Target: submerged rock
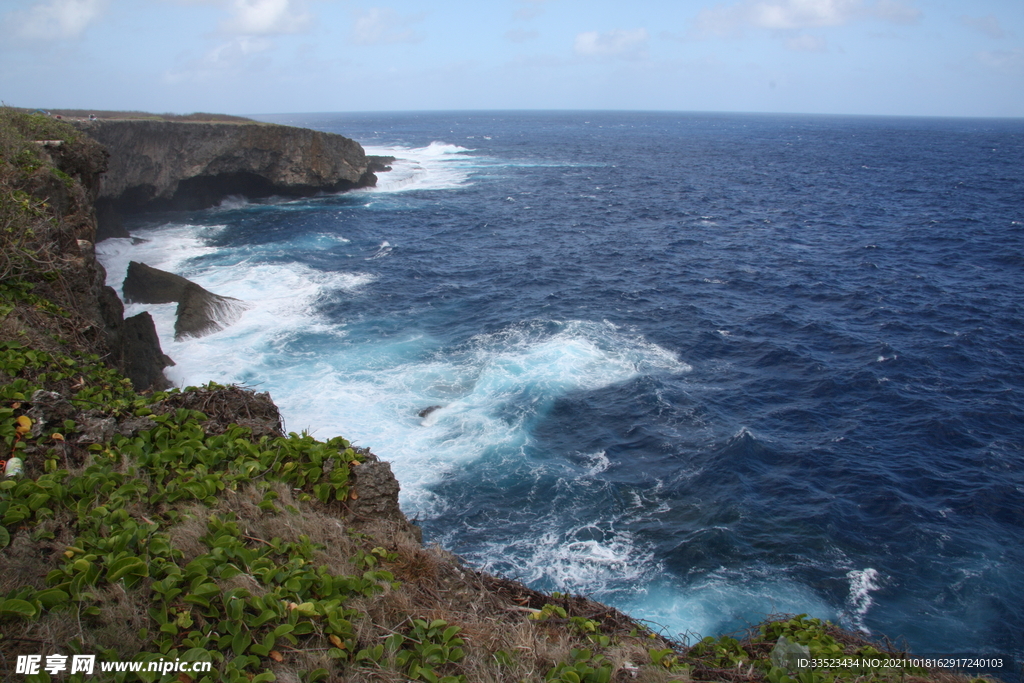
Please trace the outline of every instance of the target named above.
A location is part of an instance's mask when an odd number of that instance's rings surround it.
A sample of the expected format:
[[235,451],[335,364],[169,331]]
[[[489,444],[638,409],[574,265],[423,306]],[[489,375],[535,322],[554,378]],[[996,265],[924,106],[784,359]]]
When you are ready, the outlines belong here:
[[425,418],[432,413],[437,410],[444,406],[438,405],[434,405],[423,409],[423,410],[419,411],[418,416],[421,418]]

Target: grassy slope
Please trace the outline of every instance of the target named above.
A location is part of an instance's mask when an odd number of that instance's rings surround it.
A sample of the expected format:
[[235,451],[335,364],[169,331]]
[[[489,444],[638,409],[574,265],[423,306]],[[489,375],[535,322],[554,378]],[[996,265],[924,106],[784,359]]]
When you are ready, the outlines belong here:
[[[352,513],[360,466],[373,456],[338,437],[322,443],[306,435],[280,434],[276,410],[268,399],[230,386],[140,395],[94,354],[102,348],[63,287],[66,219],[37,189],[77,181],[50,164],[32,139],[64,140],[66,145],[85,144],[71,128],[47,118],[4,109],[0,113],[0,275],[0,459],[23,458],[25,475],[0,481],[0,672],[12,672],[17,655],[95,653],[100,661],[182,659],[212,662],[211,674],[61,674],[61,680],[261,681],[560,681],[565,682],[723,680],[815,683],[834,680],[907,680],[906,671],[842,668],[792,673],[771,664],[770,655],[781,634],[806,645],[817,657],[877,654],[873,646],[828,624],[801,618],[765,623],[739,639],[708,639],[687,650],[664,639],[612,609],[580,597],[541,594],[519,584],[473,571],[438,548],[423,548],[405,520],[368,519]],[[14,678],[31,682],[50,679],[44,674]]]

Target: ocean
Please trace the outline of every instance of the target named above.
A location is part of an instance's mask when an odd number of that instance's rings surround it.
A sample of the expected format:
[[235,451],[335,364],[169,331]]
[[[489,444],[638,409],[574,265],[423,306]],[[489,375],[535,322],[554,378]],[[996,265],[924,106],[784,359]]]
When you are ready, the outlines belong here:
[[174,305],[125,307],[154,313],[165,352],[178,363],[166,373],[180,387],[218,381],[271,392],[291,431],[345,437],[390,461],[402,486],[401,505],[433,541],[482,568],[542,589],[589,594],[683,640],[730,632],[778,613],[808,613],[868,634],[904,642],[918,654],[1024,655],[1024,120],[613,112],[433,112],[264,116],[265,120],[341,133],[396,161],[374,188],[295,201],[230,199],[207,211],[142,215],[127,225],[137,240],[110,239],[97,248],[117,291],[130,259],[182,274],[216,293],[243,299],[251,306],[235,325],[204,338],[173,341]]

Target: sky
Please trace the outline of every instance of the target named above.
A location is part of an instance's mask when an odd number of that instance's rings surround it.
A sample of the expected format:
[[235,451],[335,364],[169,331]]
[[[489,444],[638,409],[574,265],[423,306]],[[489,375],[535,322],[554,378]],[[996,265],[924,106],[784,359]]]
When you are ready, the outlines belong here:
[[140,110],[164,113],[216,112],[244,115],[307,112],[458,110],[615,110],[753,112],[878,115],[1024,117],[1024,0],[435,0],[431,3],[397,0],[368,4],[342,0],[0,0],[0,101],[18,107]]

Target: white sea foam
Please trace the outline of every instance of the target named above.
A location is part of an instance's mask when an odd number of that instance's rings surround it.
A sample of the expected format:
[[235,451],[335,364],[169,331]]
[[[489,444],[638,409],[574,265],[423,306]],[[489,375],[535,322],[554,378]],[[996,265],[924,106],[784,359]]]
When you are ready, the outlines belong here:
[[584,475],[588,477],[594,477],[608,470],[611,463],[604,450],[589,454],[583,454],[582,457],[586,463],[586,467]]
[[[386,343],[376,342],[369,346],[341,345],[330,351],[323,350],[316,362],[291,367],[287,376],[269,382],[286,417],[301,416],[304,422],[294,428],[315,427],[323,437],[341,433],[371,447],[392,462],[402,486],[402,504],[410,511],[428,518],[442,514],[445,505],[428,491],[430,486],[486,454],[520,454],[529,443],[532,423],[559,397],[573,391],[598,389],[651,372],[681,373],[690,369],[671,353],[636,336],[627,335],[601,323],[574,321],[557,324],[523,323],[494,334],[476,336],[459,347],[436,354],[438,342],[417,334]],[[419,412],[430,406],[441,406],[420,419]]]
[[229,210],[239,209],[249,205],[249,201],[245,196],[230,195],[220,201],[217,208]]
[[[591,594],[632,592],[662,571],[651,550],[638,544],[631,533],[615,529],[607,523],[581,524],[563,531],[548,531],[536,535],[532,534],[509,541],[488,543],[482,553],[484,570],[510,574],[509,565],[514,564],[517,579],[535,585],[543,585],[555,590],[575,592],[585,591]],[[538,526],[542,528],[556,528],[562,519],[538,520]]]
[[880,573],[871,567],[861,570],[850,570],[846,575],[850,582],[850,588],[847,600],[847,615],[853,627],[862,632],[870,635],[870,631],[864,624],[864,618],[873,604],[871,593],[879,589]]
[[[432,485],[486,454],[520,457],[531,441],[531,426],[558,398],[572,392],[594,390],[653,373],[681,374],[691,369],[672,352],[608,323],[587,321],[534,321],[511,325],[499,332],[476,336],[455,347],[441,349],[438,341],[420,334],[356,343],[347,338],[358,323],[331,323],[316,316],[316,304],[326,296],[355,296],[373,277],[359,272],[324,273],[299,264],[261,263],[246,256],[251,246],[214,252],[201,237],[208,229],[192,225],[170,225],[160,234],[139,233],[153,241],[109,240],[101,243],[100,255],[108,270],[108,281],[118,288],[130,259],[184,275],[214,293],[245,300],[250,306],[234,325],[205,337],[173,340],[175,305],[128,305],[127,315],[150,309],[165,352],[178,362],[166,372],[171,381],[182,387],[212,381],[249,384],[271,392],[291,430],[309,429],[322,438],[342,434],[391,461],[402,484],[402,504],[410,512],[429,518],[443,513],[444,503],[429,492]],[[600,559],[602,550],[584,543],[572,546],[573,557],[588,553]],[[596,454],[588,469],[597,473],[608,464]],[[441,406],[422,419],[418,413],[428,406]],[[376,252],[383,256],[391,246],[385,241]]]
[[767,614],[790,613],[808,613],[823,619],[835,619],[835,611],[809,588],[769,569],[761,571],[755,567],[738,570],[721,568],[683,586],[664,578],[655,579],[643,593],[618,605],[632,616],[650,622],[653,627],[692,645],[703,636],[733,631],[760,622]]
[[[130,316],[147,309],[153,317],[164,350],[178,364],[165,370],[169,380],[181,386],[211,382],[265,382],[258,371],[261,366],[279,366],[278,355],[297,332],[343,336],[343,331],[320,320],[315,313],[315,306],[324,297],[337,292],[353,293],[373,280],[373,276],[356,272],[323,272],[298,264],[253,263],[244,257],[246,249],[222,251],[206,245],[202,236],[212,234],[203,226],[171,224],[155,230],[137,232],[136,239],[109,239],[97,244],[97,253],[107,272],[107,283],[119,292],[130,260],[134,260],[186,277],[214,293],[243,300],[249,306],[231,326],[204,337],[174,341],[175,304],[126,304],[125,315]],[[221,258],[208,258],[215,254]]]
[[384,257],[389,255],[393,248],[388,241],[383,241],[379,247],[377,252],[371,256],[366,258],[366,260],[372,260]]
[[103,240],[96,245],[96,253],[107,272],[106,283],[120,293],[122,284],[130,261],[140,261],[152,267],[190,277],[190,270],[185,264],[198,258],[215,254],[219,249],[207,245],[207,239],[222,230],[224,226],[201,226],[184,223],[164,225],[158,228],[136,231],[133,238],[114,238]]
[[392,171],[378,173],[376,186],[360,192],[388,193],[418,190],[441,190],[457,188],[468,184],[471,172],[484,160],[466,154],[474,150],[434,140],[428,147],[417,148],[403,147],[365,147],[367,154],[381,156],[393,156],[396,160],[391,163]]
[[[525,321],[448,346],[424,334],[412,332],[382,340],[357,321],[331,322],[317,315],[317,306],[325,298],[358,297],[373,276],[358,272],[322,272],[303,265],[264,258],[294,243],[214,248],[204,238],[222,230],[184,223],[138,233],[143,240],[107,240],[97,249],[108,270],[108,282],[119,289],[130,259],[183,275],[215,293],[241,299],[251,305],[232,326],[204,337],[173,340],[175,305],[128,305],[126,314],[151,311],[165,352],[178,362],[166,374],[178,386],[217,382],[246,384],[269,392],[281,409],[289,431],[308,429],[321,438],[341,434],[391,461],[402,486],[402,506],[410,514],[432,519],[445,513],[447,503],[432,493],[435,485],[485,457],[522,462],[530,451],[533,427],[561,396],[617,385],[643,375],[685,373],[691,368],[671,351],[650,342],[641,335],[604,321]],[[651,550],[613,522],[599,521],[565,529],[552,517],[545,529],[485,550],[486,558],[516,557],[527,578],[569,590],[633,594],[661,572]],[[581,466],[568,475],[571,487],[599,486],[600,474],[611,466],[606,453],[580,453]],[[634,516],[665,508],[639,499],[627,511]],[[307,242],[308,236],[294,237],[305,248],[331,248],[338,239]],[[376,254],[385,256],[392,246],[383,241]],[[421,419],[418,414],[428,406],[442,406]]]

